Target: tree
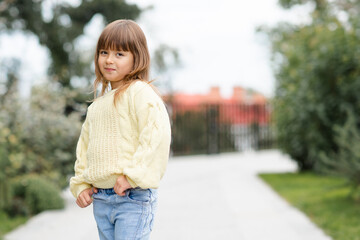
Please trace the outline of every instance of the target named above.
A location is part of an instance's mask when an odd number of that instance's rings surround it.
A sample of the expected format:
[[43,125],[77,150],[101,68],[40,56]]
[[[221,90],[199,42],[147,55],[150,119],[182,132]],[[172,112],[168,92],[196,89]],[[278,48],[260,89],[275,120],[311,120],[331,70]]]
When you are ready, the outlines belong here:
[[[48,79],[52,82],[60,83],[65,92],[71,90],[74,94],[66,100],[65,114],[69,114],[74,111],[78,111],[76,106],[90,99],[90,93],[86,94],[84,90],[88,87],[87,85],[80,89],[75,89],[70,81],[76,77],[86,79],[89,85],[92,82],[94,75],[91,69],[91,65],[93,61],[93,54],[85,54],[79,51],[76,47],[76,40],[84,34],[84,29],[95,15],[100,15],[104,21],[104,25],[118,18],[136,19],[140,15],[142,10],[136,4],[129,4],[124,0],[106,0],[102,1],[88,0],[84,0],[77,6],[72,6],[64,2],[60,1],[52,6],[52,9],[44,9],[43,6],[47,1],[25,0],[0,0],[0,31],[20,31],[27,34],[33,34],[38,37],[40,44],[44,46],[49,50],[51,63],[48,72]],[[52,17],[48,18],[44,17],[46,11],[51,13]]]
[[125,0],[81,1],[81,4],[75,7],[69,5],[63,2],[53,6],[53,10],[45,9],[52,12],[52,19],[44,19],[44,10],[42,6],[45,1],[25,0],[1,0],[0,16],[0,30],[19,30],[36,35],[39,39],[40,44],[48,48],[50,53],[51,63],[49,74],[53,80],[59,82],[62,86],[71,88],[71,77],[76,76],[83,76],[92,77],[89,70],[89,62],[82,62],[78,53],[75,48],[74,41],[84,33],[84,27],[96,14],[100,14],[103,18],[105,24],[119,18],[135,19],[141,14],[141,10],[136,4],[127,4]]
[[[343,126],[347,120],[346,109],[350,109],[357,117],[360,113],[360,97],[358,93],[360,89],[360,75],[359,56],[360,48],[358,44],[360,35],[356,34],[359,30],[358,17],[352,13],[348,13],[348,20],[339,19],[339,15],[352,1],[334,1],[330,2],[323,0],[316,1],[296,0],[283,0],[279,2],[286,8],[299,4],[311,2],[316,6],[312,15],[312,22],[306,25],[279,24],[276,28],[266,30],[272,43],[272,57],[275,68],[275,73],[277,81],[274,113],[277,129],[277,134],[280,148],[297,161],[301,170],[313,169],[314,165],[319,163],[321,153],[338,152],[341,148],[336,140],[334,126]],[[357,12],[360,3],[352,3]],[[360,126],[359,119],[355,125]]]
[[154,63],[154,68],[156,75],[161,77],[162,78],[162,83],[163,87],[167,90],[170,96],[173,92],[172,81],[170,72],[172,72],[177,68],[180,66],[180,59],[179,54],[176,48],[170,46],[165,44],[160,44],[155,50],[152,59]]

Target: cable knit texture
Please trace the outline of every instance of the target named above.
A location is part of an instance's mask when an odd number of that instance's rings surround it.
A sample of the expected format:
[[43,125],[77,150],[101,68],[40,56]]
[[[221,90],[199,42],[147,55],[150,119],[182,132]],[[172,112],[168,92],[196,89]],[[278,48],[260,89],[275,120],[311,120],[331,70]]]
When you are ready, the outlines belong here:
[[115,89],[96,99],[88,108],[87,116],[81,131],[76,150],[75,176],[70,179],[70,189],[73,195],[77,198],[80,193],[85,189],[93,186],[99,188],[110,188],[114,187],[116,179],[122,174],[126,176],[132,187],[151,188],[158,188],[160,180],[164,174],[168,161],[171,136],[169,117],[163,102],[148,83],[140,81],[135,81],[121,96],[115,107],[113,103]]

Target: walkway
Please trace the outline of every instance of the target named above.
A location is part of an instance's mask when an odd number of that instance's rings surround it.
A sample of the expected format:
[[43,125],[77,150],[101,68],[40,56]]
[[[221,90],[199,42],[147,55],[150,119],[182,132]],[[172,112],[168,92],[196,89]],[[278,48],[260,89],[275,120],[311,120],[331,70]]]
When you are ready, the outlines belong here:
[[[277,151],[262,151],[264,152],[233,153],[208,156],[204,155],[184,157],[177,157],[170,160],[167,172],[163,179],[159,194],[159,205],[151,240],[276,240],[331,240],[321,232],[304,214],[292,207],[275,193],[262,181],[256,176],[260,172],[281,172],[296,171],[296,164]],[[6,240],[63,240],[94,240],[98,239],[91,208],[83,209],[77,208],[69,193],[66,193],[67,207],[64,211],[48,211],[33,218],[24,226],[7,235]]]

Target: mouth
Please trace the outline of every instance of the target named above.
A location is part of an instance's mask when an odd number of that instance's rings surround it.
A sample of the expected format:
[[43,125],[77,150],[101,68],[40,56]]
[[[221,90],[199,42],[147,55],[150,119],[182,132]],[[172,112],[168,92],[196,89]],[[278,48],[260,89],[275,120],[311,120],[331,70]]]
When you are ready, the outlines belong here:
[[105,67],[105,69],[104,67],[105,71],[111,72],[116,70],[113,68],[109,68]]

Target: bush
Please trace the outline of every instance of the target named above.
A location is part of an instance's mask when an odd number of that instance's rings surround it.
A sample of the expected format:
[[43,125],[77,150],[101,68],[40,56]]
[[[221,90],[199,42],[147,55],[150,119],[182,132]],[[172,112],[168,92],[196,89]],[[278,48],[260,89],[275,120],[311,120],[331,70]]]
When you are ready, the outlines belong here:
[[344,126],[334,126],[335,135],[335,139],[339,149],[338,148],[338,152],[332,151],[328,153],[323,152],[320,159],[321,161],[317,162],[316,167],[318,170],[332,175],[339,176],[347,178],[349,182],[352,186],[352,197],[358,200],[360,197],[358,190],[360,185],[360,130],[357,126],[356,122],[356,118],[352,112],[348,109],[348,119]]
[[19,214],[26,215],[31,215],[39,213],[45,210],[56,209],[60,209],[64,207],[64,201],[60,194],[60,189],[56,185],[44,178],[40,176],[34,175],[30,175],[16,178],[12,185],[13,195],[14,200],[12,206],[8,210],[11,215]]
[[62,188],[68,185],[68,177],[73,174],[76,145],[81,129],[80,112],[73,112],[68,115],[64,115],[66,108],[66,96],[71,96],[75,94],[74,92],[58,91],[54,91],[48,86],[37,86],[32,88],[32,94],[30,98],[30,107],[31,111],[27,112],[28,116],[28,120],[23,123],[24,128],[23,141],[26,146],[27,152],[26,159],[26,163],[32,162],[32,165],[28,164],[27,168],[28,172],[33,172],[41,174],[54,181]]
[[320,152],[338,152],[339,148],[335,138],[334,126],[343,126],[347,120],[346,109],[350,109],[355,116],[360,116],[360,64],[360,54],[359,35],[343,26],[335,19],[331,19],[325,22],[314,23],[304,26],[281,25],[269,34],[273,43],[273,55],[274,61],[277,65],[276,74],[277,81],[274,118],[275,120],[279,147],[297,161],[300,169],[305,170],[312,169],[320,157]]
[[81,113],[86,105],[78,105],[79,111],[66,115],[66,99],[74,95],[75,91],[66,92],[51,85],[34,86],[30,98],[25,100],[20,97],[15,87],[4,96],[0,96],[0,203],[0,210],[7,212],[11,218],[17,214],[26,215],[36,214],[43,210],[61,208],[63,203],[59,195],[59,187],[63,188],[68,185],[68,177],[73,174],[73,170],[76,144],[81,127]]

